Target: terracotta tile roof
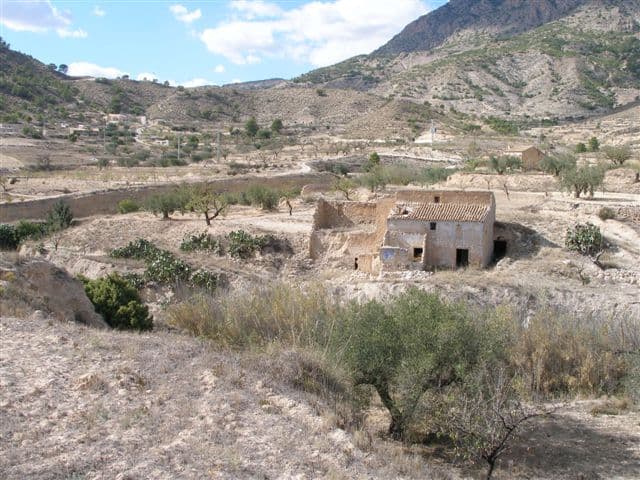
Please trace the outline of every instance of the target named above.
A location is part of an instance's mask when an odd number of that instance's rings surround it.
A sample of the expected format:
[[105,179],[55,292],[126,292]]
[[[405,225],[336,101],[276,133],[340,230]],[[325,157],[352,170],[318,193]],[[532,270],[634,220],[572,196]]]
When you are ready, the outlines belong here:
[[441,203],[407,203],[405,204],[397,204],[391,213],[389,218],[428,221],[448,221],[471,222],[484,222],[491,208],[487,205],[469,204]]

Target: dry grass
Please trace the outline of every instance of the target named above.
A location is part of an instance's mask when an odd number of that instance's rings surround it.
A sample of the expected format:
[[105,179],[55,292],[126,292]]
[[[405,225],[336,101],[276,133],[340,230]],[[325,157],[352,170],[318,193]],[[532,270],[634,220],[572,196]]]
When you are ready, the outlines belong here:
[[274,342],[291,347],[315,345],[327,345],[327,338],[331,333],[339,306],[327,293],[325,289],[319,286],[302,288],[289,286],[283,283],[275,283],[268,286],[253,286],[231,292],[225,291],[212,296],[196,296],[186,300],[170,308],[168,314],[170,325],[189,331],[198,336],[204,336],[223,346],[240,347],[262,346]]

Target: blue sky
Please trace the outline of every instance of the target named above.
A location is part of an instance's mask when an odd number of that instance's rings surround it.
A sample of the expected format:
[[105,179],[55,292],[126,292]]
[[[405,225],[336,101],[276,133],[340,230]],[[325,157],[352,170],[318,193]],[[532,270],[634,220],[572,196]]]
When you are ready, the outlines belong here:
[[358,54],[369,52],[386,42],[412,20],[443,4],[447,0],[275,0],[143,1],[105,0],[101,1],[59,0],[0,0],[0,35],[15,49],[31,55],[45,63],[68,64],[70,74],[112,77],[128,74],[133,79],[151,77],[177,85],[194,86],[205,84],[220,84],[277,77],[290,78],[315,68],[332,64]]

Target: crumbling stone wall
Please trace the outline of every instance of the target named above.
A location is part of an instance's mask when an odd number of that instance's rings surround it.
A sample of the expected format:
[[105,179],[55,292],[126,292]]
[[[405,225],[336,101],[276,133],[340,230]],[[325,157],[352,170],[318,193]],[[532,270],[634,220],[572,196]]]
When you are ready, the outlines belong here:
[[[0,222],[12,222],[24,219],[42,219],[58,200],[62,200],[69,205],[74,216],[80,218],[100,214],[112,214],[117,213],[117,205],[120,200],[131,199],[142,202],[152,195],[170,191],[179,184],[173,183],[156,185],[149,185],[141,187],[118,189],[79,194],[71,194],[41,199],[20,201],[0,204]],[[262,185],[267,187],[288,189],[293,188],[300,188],[309,182],[329,184],[333,177],[326,173],[307,173],[276,176],[249,176],[220,179],[216,179],[206,182],[194,182],[193,185],[206,183],[219,192],[235,193],[256,185]]]

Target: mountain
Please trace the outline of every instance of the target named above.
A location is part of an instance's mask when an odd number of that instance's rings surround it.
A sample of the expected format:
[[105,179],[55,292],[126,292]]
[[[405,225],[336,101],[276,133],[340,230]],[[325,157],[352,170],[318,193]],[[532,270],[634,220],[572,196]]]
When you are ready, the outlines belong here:
[[473,116],[476,120],[494,117],[509,117],[523,121],[530,118],[557,120],[588,117],[628,105],[640,98],[640,0],[451,0],[449,3],[411,23],[390,41],[371,54],[356,57],[332,66],[315,70],[299,77],[295,81],[328,87],[364,90],[388,98],[398,98],[437,106]]
[[418,51],[427,51],[439,46],[455,34],[465,30],[482,31],[512,35],[524,32],[560,18],[568,14],[584,3],[584,0],[453,0],[430,14],[424,15],[408,25],[389,42],[375,51],[372,55],[393,55]]

